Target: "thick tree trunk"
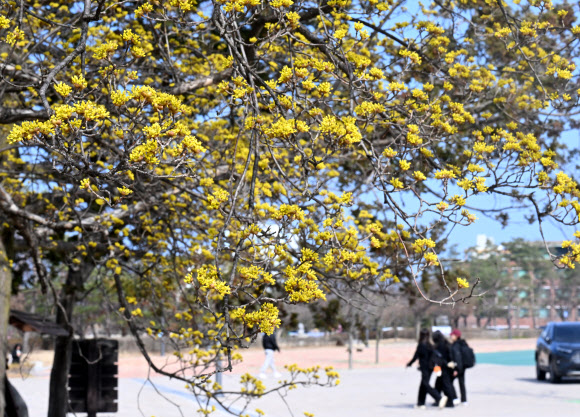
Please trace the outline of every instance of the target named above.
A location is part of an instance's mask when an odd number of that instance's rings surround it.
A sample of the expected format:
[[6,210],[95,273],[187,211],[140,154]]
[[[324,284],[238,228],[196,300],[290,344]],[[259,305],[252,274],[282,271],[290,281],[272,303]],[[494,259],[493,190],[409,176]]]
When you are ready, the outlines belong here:
[[6,356],[8,352],[7,337],[10,301],[12,282],[11,268],[5,248],[4,243],[0,237],[0,416],[4,416],[5,404],[4,389],[5,391],[4,382],[6,371]]
[[57,308],[56,322],[61,325],[67,327],[69,331],[69,336],[57,337],[55,342],[53,366],[51,371],[49,393],[49,404],[48,417],[66,417],[68,405],[68,375],[70,367],[72,341],[74,333],[71,324],[76,294],[82,287],[83,279],[82,269],[78,268],[69,267],[67,278],[60,297],[60,304]]

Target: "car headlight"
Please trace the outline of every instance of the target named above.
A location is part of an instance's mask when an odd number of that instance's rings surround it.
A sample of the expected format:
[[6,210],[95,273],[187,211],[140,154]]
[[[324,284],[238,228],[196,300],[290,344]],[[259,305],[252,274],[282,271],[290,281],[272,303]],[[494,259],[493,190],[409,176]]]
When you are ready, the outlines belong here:
[[571,351],[573,350],[560,347],[557,347],[556,350],[561,353],[567,354],[571,354],[573,352]]

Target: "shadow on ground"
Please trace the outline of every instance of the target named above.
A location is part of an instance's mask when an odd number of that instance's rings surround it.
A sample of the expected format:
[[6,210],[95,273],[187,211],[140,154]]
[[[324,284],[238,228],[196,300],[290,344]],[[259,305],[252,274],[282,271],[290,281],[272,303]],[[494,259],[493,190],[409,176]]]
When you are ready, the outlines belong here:
[[410,409],[414,408],[414,405],[413,404],[405,403],[402,403],[398,404],[387,404],[383,405],[384,408],[395,409]]
[[573,377],[568,378],[568,377],[564,378],[558,383],[553,384],[548,381],[539,381],[535,378],[516,378],[514,379],[520,381],[524,382],[533,383],[539,385],[545,385],[557,387],[558,385],[575,384],[579,384],[580,386],[580,378],[571,378]]

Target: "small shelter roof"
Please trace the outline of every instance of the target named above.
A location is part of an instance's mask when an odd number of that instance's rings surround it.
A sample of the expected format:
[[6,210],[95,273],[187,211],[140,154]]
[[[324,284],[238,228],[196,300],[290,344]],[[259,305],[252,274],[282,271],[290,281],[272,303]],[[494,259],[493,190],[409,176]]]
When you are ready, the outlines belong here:
[[42,316],[36,314],[10,309],[9,324],[25,332],[30,331],[57,336],[68,336],[69,332],[66,328],[51,321]]

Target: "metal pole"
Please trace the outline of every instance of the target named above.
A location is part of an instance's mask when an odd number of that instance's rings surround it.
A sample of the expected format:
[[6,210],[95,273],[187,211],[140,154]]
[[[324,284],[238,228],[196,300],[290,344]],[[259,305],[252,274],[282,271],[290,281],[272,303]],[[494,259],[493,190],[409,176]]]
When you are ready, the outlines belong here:
[[220,387],[218,391],[213,395],[218,396],[224,395],[221,392],[223,377],[223,375],[221,363],[221,353],[218,353],[216,357],[216,382],[219,386]]
[[375,363],[378,364],[379,362],[379,350],[382,333],[382,330],[380,326],[380,321],[376,319],[376,346],[375,359]]

